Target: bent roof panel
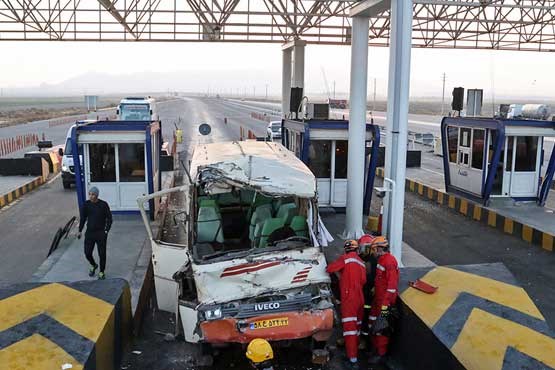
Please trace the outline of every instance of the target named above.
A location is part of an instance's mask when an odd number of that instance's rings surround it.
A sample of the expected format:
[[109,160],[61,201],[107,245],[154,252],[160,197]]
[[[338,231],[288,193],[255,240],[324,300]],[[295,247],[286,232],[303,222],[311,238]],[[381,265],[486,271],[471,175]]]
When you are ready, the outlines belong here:
[[249,140],[238,142],[225,142],[197,145],[194,152],[191,167],[191,175],[198,184],[198,174],[208,172],[215,174],[229,182],[242,184],[269,194],[281,196],[294,195],[305,198],[316,197],[316,181],[313,174],[304,163],[297,158],[294,154],[278,143]]

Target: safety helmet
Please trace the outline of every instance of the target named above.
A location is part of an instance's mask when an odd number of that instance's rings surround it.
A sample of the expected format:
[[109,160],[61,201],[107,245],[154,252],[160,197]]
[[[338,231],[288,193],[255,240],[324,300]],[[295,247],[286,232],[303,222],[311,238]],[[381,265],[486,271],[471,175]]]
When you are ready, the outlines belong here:
[[345,251],[353,251],[358,249],[358,242],[355,240],[348,240],[344,243],[344,247]]
[[261,363],[270,360],[274,358],[272,347],[267,340],[259,338],[257,338],[252,340],[249,344],[247,348],[246,355],[247,358],[254,363]]
[[384,237],[382,236],[378,236],[372,241],[371,246],[373,248],[389,248],[388,240]]
[[374,236],[367,234],[366,234],[359,238],[358,242],[360,249],[359,253],[364,256],[365,256],[371,253],[371,246],[372,242],[375,238]]

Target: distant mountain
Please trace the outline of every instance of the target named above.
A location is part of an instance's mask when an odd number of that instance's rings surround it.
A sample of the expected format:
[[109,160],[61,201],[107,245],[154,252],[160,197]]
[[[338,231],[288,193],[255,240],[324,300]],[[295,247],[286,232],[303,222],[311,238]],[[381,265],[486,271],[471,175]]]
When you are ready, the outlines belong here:
[[253,86],[258,86],[256,94],[260,96],[264,94],[263,87],[266,83],[276,89],[282,85],[280,76],[274,76],[266,71],[255,71],[193,71],[171,72],[154,72],[148,71],[140,73],[124,74],[113,74],[97,72],[90,72],[73,77],[56,84],[48,84],[44,83],[37,87],[21,88],[4,88],[4,95],[16,96],[69,95],[130,93],[140,91],[174,91],[195,92],[218,91],[235,94],[246,91],[248,95],[253,94]]

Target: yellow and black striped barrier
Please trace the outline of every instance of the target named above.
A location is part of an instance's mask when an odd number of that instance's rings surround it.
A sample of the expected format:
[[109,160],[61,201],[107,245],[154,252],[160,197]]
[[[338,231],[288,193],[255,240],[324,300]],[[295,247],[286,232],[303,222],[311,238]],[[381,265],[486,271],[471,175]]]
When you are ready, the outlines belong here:
[[39,176],[27,183],[5,194],[0,194],[0,209],[8,205],[25,194],[37,188],[44,183],[43,178]]
[[[544,318],[524,289],[518,286],[512,274],[500,263],[493,264],[402,269],[400,287],[401,314],[400,325],[396,338],[398,343],[394,349],[401,360],[407,364],[407,368],[491,370],[530,369],[555,369],[555,338]],[[408,282],[419,279],[439,288],[434,294],[427,294],[408,286]]]
[[[438,190],[410,179],[406,179],[405,190],[415,193],[439,205],[444,206],[457,212],[473,220],[477,221],[506,233],[517,237],[529,243],[537,245],[548,251],[553,252],[555,248],[555,236],[549,233],[545,232],[502,215],[479,204],[472,201],[453,194],[449,194]],[[376,175],[379,177],[384,177],[384,169],[379,167],[376,171]]]
[[11,370],[18,369],[33,370],[62,369],[63,365],[69,364],[72,370],[86,369],[111,370],[119,369],[123,350],[129,342],[131,330],[130,292],[127,282],[122,279],[111,279],[104,281],[88,281],[69,283],[28,283],[0,289],[0,370]]

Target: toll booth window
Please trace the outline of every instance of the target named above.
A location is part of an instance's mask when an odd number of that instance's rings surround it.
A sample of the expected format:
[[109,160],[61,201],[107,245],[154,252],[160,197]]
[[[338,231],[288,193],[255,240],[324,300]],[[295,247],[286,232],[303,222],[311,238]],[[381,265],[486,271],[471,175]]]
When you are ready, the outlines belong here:
[[526,136],[518,136],[517,139],[516,148],[515,171],[524,172],[532,172],[536,171],[536,163],[538,147],[538,137]]
[[348,142],[344,140],[339,140],[336,142],[335,161],[335,179],[347,179],[347,166],[348,146]]
[[484,150],[485,146],[484,144],[485,136],[485,130],[476,129],[473,131],[472,148],[472,168],[479,169],[479,170],[483,169]]
[[327,140],[314,140],[310,141],[309,152],[309,168],[314,174],[316,178],[330,178],[331,168],[331,141]]
[[470,147],[471,133],[471,129],[469,128],[462,128],[460,129],[459,146],[464,147]]
[[119,182],[145,182],[145,146],[141,143],[130,143],[128,144],[119,144]]
[[453,163],[457,163],[457,156],[458,134],[458,128],[456,127],[448,126],[447,129],[448,143],[449,157],[449,161]]
[[116,182],[115,150],[115,144],[89,144],[89,155],[90,177],[90,182]]
[[505,171],[508,172],[512,172],[513,154],[514,138],[515,137],[511,136],[507,138],[507,144],[506,157],[507,155]]

